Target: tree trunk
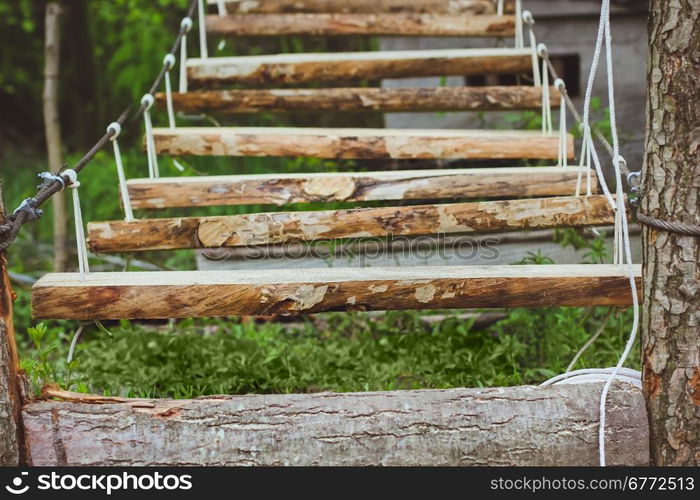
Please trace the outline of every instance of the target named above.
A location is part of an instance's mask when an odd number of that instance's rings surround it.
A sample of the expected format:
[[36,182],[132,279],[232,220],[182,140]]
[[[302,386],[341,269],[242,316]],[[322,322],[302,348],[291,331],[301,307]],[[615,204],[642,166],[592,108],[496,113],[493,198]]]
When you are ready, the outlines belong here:
[[[15,342],[13,324],[13,295],[7,270],[7,262],[5,253],[0,253],[0,466],[18,466],[21,460],[22,450],[20,445],[21,439],[21,424],[20,419],[21,405],[20,386],[18,376],[18,360]],[[4,221],[4,206],[0,187],[0,223]]]
[[[436,466],[493,465],[586,466],[597,465],[598,400],[601,384],[528,387],[381,392],[337,394],[331,393],[288,395],[215,396],[191,400],[132,400],[56,392],[47,395],[71,399],[76,402],[51,401],[28,404],[24,411],[31,464],[38,466],[75,465],[146,465],[367,466]],[[648,465],[647,421],[641,391],[629,385],[617,384],[611,392],[606,432],[610,465]]]
[[[61,19],[63,11],[62,6],[54,1],[46,5],[45,30],[45,78],[43,98],[43,108],[49,171],[57,173],[63,165],[61,132],[58,101],[59,81]],[[53,267],[56,272],[66,271],[68,258],[68,223],[65,196],[58,195],[51,198],[53,219],[54,243],[54,256]]]
[[[642,328],[644,389],[650,418],[652,462],[657,465],[700,465],[700,239],[645,227],[644,234],[644,296]],[[647,140],[643,182],[644,189],[640,212],[661,220],[700,225],[700,85],[700,7],[697,2],[652,0],[650,8],[650,49]]]

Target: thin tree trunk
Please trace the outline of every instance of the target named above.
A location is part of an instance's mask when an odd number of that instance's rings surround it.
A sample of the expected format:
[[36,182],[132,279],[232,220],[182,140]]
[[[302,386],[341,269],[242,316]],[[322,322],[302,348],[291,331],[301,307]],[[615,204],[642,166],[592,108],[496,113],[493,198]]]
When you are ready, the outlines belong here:
[[[657,465],[699,465],[700,458],[700,239],[646,227],[644,231],[644,296],[642,328],[644,389],[649,413],[652,462]],[[643,181],[645,188],[640,208],[641,213],[663,220],[700,225],[700,85],[700,65],[700,4],[691,0],[652,0],[650,8],[650,49],[647,139]]]
[[[21,408],[21,399],[18,380],[18,361],[13,328],[13,309],[12,305],[13,295],[8,274],[6,257],[5,253],[0,253],[0,466],[15,466],[20,464],[22,452],[20,444],[21,438],[21,424],[20,420]],[[0,222],[4,222],[4,207],[0,184]]]
[[[58,102],[60,59],[60,43],[62,8],[57,2],[51,2],[46,6],[45,29],[45,80],[43,98],[43,111],[44,117],[49,171],[56,173],[61,167],[63,162],[61,133]],[[52,198],[53,227],[54,235],[54,256],[53,267],[56,272],[62,272],[66,270],[68,258],[68,231],[66,202],[65,197],[59,195]]]

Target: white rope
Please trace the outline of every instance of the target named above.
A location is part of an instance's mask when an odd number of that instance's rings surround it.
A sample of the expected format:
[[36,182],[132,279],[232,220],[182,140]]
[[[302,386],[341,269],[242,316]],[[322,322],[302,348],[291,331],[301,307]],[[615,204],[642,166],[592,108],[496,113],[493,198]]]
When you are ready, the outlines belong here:
[[554,85],[560,93],[560,105],[559,130],[558,166],[562,166],[564,167],[568,166],[567,135],[566,112],[565,94],[566,92],[565,82],[559,78],[555,80]]
[[179,87],[179,93],[186,93],[188,88],[187,77],[187,70],[186,66],[187,60],[187,34],[191,29],[193,25],[193,20],[189,17],[184,17],[181,22],[181,28],[184,28],[184,32],[181,40],[180,55],[180,64]]
[[522,0],[515,0],[515,16],[516,20],[515,39],[515,47],[520,48],[524,47],[523,25],[522,10]]
[[542,131],[543,135],[551,134],[553,129],[552,123],[549,78],[549,69],[547,64],[548,52],[545,44],[541,43],[537,46],[537,52],[542,60]]
[[159,177],[159,171],[157,159],[157,154],[155,148],[155,144],[153,136],[153,131],[152,122],[150,114],[150,110],[154,103],[154,99],[152,95],[146,94],[142,97],[141,104],[145,106],[144,113],[143,113],[145,125],[146,145],[146,150],[148,162],[149,174],[149,178],[154,179]]
[[592,193],[592,184],[591,153],[588,147],[588,140],[587,135],[590,131],[590,129],[586,128],[581,124],[580,130],[583,130],[583,138],[581,147],[580,160],[578,168],[578,174],[576,191],[575,195],[580,197],[583,171],[586,168],[587,180],[587,187],[586,196],[590,196]]
[[169,53],[164,57],[163,64],[166,69],[164,80],[165,84],[166,102],[169,126],[173,130],[176,126],[172,95],[172,88],[171,84],[170,73],[176,62],[175,56]]
[[198,24],[199,32],[200,52],[200,56],[203,60],[208,58],[207,41],[206,34],[205,15],[204,0],[198,0]]
[[537,49],[537,43],[534,28],[534,18],[532,14],[528,9],[522,12],[522,20],[527,24],[530,42],[532,64],[533,76],[533,82],[535,86],[540,86],[542,85],[540,77],[539,64],[539,59]]
[[217,3],[218,10],[219,16],[223,16],[222,17],[227,15],[227,11],[224,0],[218,0]]
[[[625,161],[619,153],[619,140],[617,132],[614,89],[614,78],[612,60],[612,47],[610,17],[610,0],[602,0],[601,11],[598,31],[591,69],[586,89],[583,126],[586,132],[586,138],[591,155],[596,168],[599,182],[610,203],[617,211],[616,224],[619,228],[622,246],[621,253],[624,259],[620,259],[620,264],[625,263],[629,279],[633,305],[633,324],[626,344],[617,364],[608,377],[600,397],[599,458],[601,467],[606,465],[605,448],[606,401],[611,385],[621,372],[622,368],[634,345],[639,324],[639,304],[636,285],[632,263],[630,239],[622,186],[621,169]],[[592,90],[604,42],[605,44],[607,78],[610,121],[613,149],[613,164],[616,182],[616,199],[613,200],[604,178],[597,153],[593,144],[589,121]]]
[[79,192],[80,182],[77,181],[77,173],[73,169],[68,169],[61,173],[68,177],[70,181],[68,186],[72,191],[73,208],[74,216],[77,249],[80,277],[81,281],[85,280],[86,276],[90,271],[89,267],[87,247],[84,230],[82,213]]
[[117,139],[121,131],[121,127],[118,122],[113,122],[108,126],[107,131],[113,131],[113,134],[110,139],[113,145],[114,154],[115,158],[122,201],[125,213],[125,221],[133,221],[134,219],[124,171],[120,150]]
[[[616,368],[611,367],[598,370],[594,368],[577,370],[558,375],[544,382],[539,386],[560,385],[584,383],[605,382],[609,381]],[[620,368],[616,377],[617,380],[631,384],[641,389],[642,385],[641,378],[641,372],[626,368]]]

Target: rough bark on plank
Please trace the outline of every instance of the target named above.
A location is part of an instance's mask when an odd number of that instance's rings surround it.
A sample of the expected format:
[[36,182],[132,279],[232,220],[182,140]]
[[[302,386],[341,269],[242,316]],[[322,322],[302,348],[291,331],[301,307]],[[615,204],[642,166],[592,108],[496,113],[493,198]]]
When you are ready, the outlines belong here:
[[99,253],[176,249],[258,246],[291,242],[373,237],[388,237],[509,231],[540,228],[569,227],[614,224],[615,214],[604,194],[596,196],[544,198],[428,205],[400,206],[317,211],[271,212],[226,216],[193,217],[92,222],[87,225],[90,250]]
[[89,273],[83,281],[78,273],[49,273],[33,286],[32,307],[35,318],[72,319],[155,319],[196,317],[293,315],[345,310],[396,310],[576,306],[628,306],[632,299],[627,275],[616,265],[508,265],[504,266],[483,266],[301,269],[226,271],[190,271]]
[[[292,395],[211,396],[193,400],[132,400],[113,398],[92,399],[79,394],[65,395],[78,402],[45,401],[28,404],[24,410],[31,462],[35,466],[126,466],[186,465],[227,466],[588,466],[597,465],[598,400],[601,384],[538,387],[430,390],[358,393],[325,393]],[[641,391],[627,384],[616,384],[611,391],[606,433],[609,465],[646,466],[649,460],[648,429]]]
[[[495,2],[491,0],[412,0],[408,2],[404,0],[354,0],[350,2],[346,0],[225,0],[225,6],[228,13],[255,13],[394,13],[399,12],[445,14],[490,14],[495,13]],[[512,0],[506,0],[507,12],[512,10]],[[217,0],[209,0],[209,4],[218,4]]]
[[518,49],[510,48],[492,48],[488,49],[449,49],[402,51],[380,51],[370,52],[285,54],[197,59],[188,59],[187,64],[188,81],[192,88],[240,83],[253,84],[293,84],[355,80],[427,76],[470,75],[489,73],[509,74],[532,71],[531,52],[529,48]]
[[[14,293],[11,288],[9,276],[7,270],[7,261],[5,252],[0,252],[0,466],[16,466],[20,464],[22,458],[21,433],[21,421],[20,414],[22,405],[19,376],[19,365],[13,325],[13,305]],[[4,222],[5,218],[1,183],[0,186],[0,223]]]
[[235,14],[226,16],[210,15],[206,17],[207,32],[216,35],[259,36],[307,35],[314,36],[344,35],[399,36],[444,36],[467,37],[500,37],[513,36],[515,31],[515,16],[495,15],[465,16],[422,14],[397,14],[393,13],[375,14],[325,14]]
[[[355,112],[372,112],[377,111],[392,112],[487,111],[514,110],[540,110],[542,103],[542,88],[533,86],[487,86],[483,87],[390,88],[329,88],[307,89],[246,89],[199,91],[172,94],[173,105],[176,110],[191,113],[200,113],[204,112],[225,114],[238,113],[311,111]],[[559,91],[550,87],[550,103],[553,108],[560,107]],[[165,94],[159,92],[156,96],[157,104],[164,108],[166,104]]]
[[[341,201],[346,202],[404,200],[451,200],[459,198],[500,198],[534,196],[564,196],[575,192],[579,169],[564,167],[512,167],[506,168],[454,169],[374,172],[366,173],[275,174],[227,176],[181,177],[150,179],[131,179],[127,182],[132,208],[154,208],[267,204],[282,205],[300,203]],[[597,179],[594,175],[593,193],[597,192]]]
[[[700,239],[646,227],[644,231],[644,299],[642,320],[643,380],[650,420],[652,462],[659,466],[700,465]],[[700,67],[697,60],[700,55],[700,9],[697,2],[669,2],[653,0],[650,6],[650,56],[647,105],[648,121],[643,183],[644,191],[641,201],[640,211],[657,219],[700,226],[700,106]]]
[[[179,155],[249,156],[296,156],[343,159],[426,159],[449,158],[474,159],[558,159],[558,133],[545,135],[538,131],[502,130],[452,130],[325,128],[240,127],[179,127],[175,129],[157,128],[153,130],[156,149],[160,154]],[[569,133],[568,140],[569,157],[573,157],[573,138]]]

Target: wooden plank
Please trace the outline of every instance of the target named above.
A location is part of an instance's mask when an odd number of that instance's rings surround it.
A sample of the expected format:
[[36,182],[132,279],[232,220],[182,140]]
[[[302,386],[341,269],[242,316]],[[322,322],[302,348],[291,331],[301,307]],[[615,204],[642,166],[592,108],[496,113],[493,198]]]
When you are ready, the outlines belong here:
[[[402,200],[451,200],[461,198],[500,198],[534,196],[565,196],[575,192],[579,169],[568,167],[512,167],[504,168],[448,169],[336,173],[280,174],[180,177],[150,179],[131,179],[127,181],[132,208],[156,208],[266,204],[283,205],[297,203],[342,201],[347,202]],[[597,179],[594,174],[594,192],[597,192]]]
[[399,36],[449,36],[472,37],[500,37],[513,36],[515,31],[515,17],[510,15],[492,15],[466,16],[400,13],[366,14],[288,14],[232,14],[227,16],[211,15],[206,16],[207,31],[213,35],[257,36],[309,35],[314,36],[344,35]]
[[188,80],[194,88],[198,86],[217,86],[236,83],[259,84],[299,84],[303,83],[392,78],[424,76],[471,75],[489,73],[503,73],[508,74],[532,71],[531,52],[529,48],[474,48],[468,49],[449,49],[332,53],[306,53],[232,57],[222,57],[202,59],[187,59]]
[[[597,466],[598,401],[603,384],[353,393],[217,396],[186,400],[139,400],[50,391],[47,395],[71,400],[34,402],[25,407],[24,414],[32,466],[43,466],[399,466]],[[608,465],[647,466],[649,460],[648,427],[641,390],[618,382],[610,392],[606,424]]]
[[[429,159],[446,158],[479,159],[558,159],[558,133],[544,135],[538,131],[502,130],[389,129],[246,127],[179,127],[175,129],[156,127],[153,131],[156,149],[160,154],[179,155],[249,156],[296,156],[342,159]],[[573,137],[568,135],[569,157],[573,157]]]
[[604,195],[586,197],[565,197],[427,205],[298,212],[275,212],[225,216],[166,218],[123,221],[92,222],[88,224],[89,245],[93,252],[102,253],[155,250],[269,245],[290,242],[327,240],[347,238],[386,237],[509,231],[528,229],[613,224],[615,215]]
[[[249,315],[292,315],[345,310],[378,310],[582,306],[629,306],[632,300],[627,273],[616,265],[510,265],[504,266],[468,266],[389,268],[284,269],[273,272],[266,270],[129,272],[91,273],[82,281],[78,273],[51,273],[42,277],[33,287],[32,305],[34,318],[93,320],[186,318]],[[635,272],[640,276],[640,266],[635,266]]]
[[[205,112],[226,114],[241,113],[311,111],[354,112],[418,112],[463,111],[539,110],[542,102],[542,88],[533,86],[487,86],[483,87],[391,88],[329,88],[307,89],[243,89],[198,91],[172,94],[173,105],[176,110],[191,113]],[[552,86],[550,92],[550,103],[553,108],[558,108],[560,104],[559,92]],[[156,99],[159,106],[166,108],[165,94],[157,93]]]
[[[226,12],[233,13],[264,13],[268,14],[277,13],[394,13],[398,12],[417,13],[450,14],[495,14],[495,4],[493,0],[399,0],[250,0],[225,0]],[[512,11],[512,0],[506,0],[507,11]],[[209,5],[216,5],[218,0],[208,0]]]

